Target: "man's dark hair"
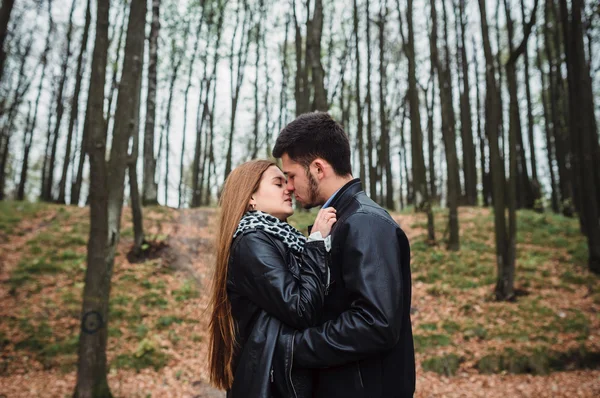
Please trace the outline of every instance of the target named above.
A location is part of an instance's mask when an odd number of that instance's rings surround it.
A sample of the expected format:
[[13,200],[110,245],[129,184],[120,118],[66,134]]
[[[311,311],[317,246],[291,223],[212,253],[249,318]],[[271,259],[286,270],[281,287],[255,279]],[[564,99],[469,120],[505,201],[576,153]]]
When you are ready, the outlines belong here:
[[351,174],[350,147],[348,137],[341,126],[327,113],[323,112],[304,113],[282,129],[273,148],[273,156],[279,158],[286,153],[291,159],[307,168],[314,159],[321,158],[328,162],[338,176],[346,176]]

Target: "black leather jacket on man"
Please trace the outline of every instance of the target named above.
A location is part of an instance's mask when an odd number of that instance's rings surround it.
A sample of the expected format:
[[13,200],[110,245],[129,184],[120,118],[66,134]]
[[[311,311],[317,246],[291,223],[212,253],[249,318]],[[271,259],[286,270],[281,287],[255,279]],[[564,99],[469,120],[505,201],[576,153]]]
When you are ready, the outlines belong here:
[[233,240],[230,254],[227,289],[237,327],[237,348],[234,358],[234,384],[227,394],[228,398],[252,398],[283,397],[293,388],[298,398],[310,398],[312,390],[312,371],[297,367],[291,372],[291,358],[287,358],[284,352],[276,352],[276,344],[283,325],[300,330],[320,323],[328,273],[327,263],[328,257],[323,241],[308,241],[301,256],[295,255],[276,237],[258,229],[252,229],[244,232]]
[[[415,369],[414,352],[410,314],[411,295],[410,248],[407,236],[387,212],[365,195],[359,179],[355,179],[344,186],[336,195],[331,204],[337,211],[337,220],[331,231],[332,242],[330,266],[331,280],[324,306],[323,323],[318,326],[299,331],[290,324],[281,326],[277,350],[285,352],[276,356],[285,358],[285,365],[293,364],[294,368],[319,368],[315,373],[314,396],[326,398],[342,397],[347,398],[375,398],[412,397],[415,389]],[[294,397],[293,380],[288,379],[286,396]]]

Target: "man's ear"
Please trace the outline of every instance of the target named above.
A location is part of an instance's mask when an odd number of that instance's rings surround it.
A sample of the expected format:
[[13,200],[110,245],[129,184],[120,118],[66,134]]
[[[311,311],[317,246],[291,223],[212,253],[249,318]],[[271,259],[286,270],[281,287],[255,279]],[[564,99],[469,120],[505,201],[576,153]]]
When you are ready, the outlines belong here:
[[330,165],[324,160],[320,158],[316,158],[311,164],[311,168],[312,168],[316,178],[319,180],[321,180],[326,177],[329,176],[330,172]]

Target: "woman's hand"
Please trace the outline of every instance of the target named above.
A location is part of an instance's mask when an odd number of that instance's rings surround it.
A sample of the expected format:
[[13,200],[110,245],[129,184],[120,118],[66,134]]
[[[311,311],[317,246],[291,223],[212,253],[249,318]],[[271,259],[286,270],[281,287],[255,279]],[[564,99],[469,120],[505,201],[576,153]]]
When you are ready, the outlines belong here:
[[320,210],[316,218],[311,232],[319,231],[323,238],[327,237],[329,234],[333,225],[337,221],[336,215],[336,211],[333,207],[329,207]]

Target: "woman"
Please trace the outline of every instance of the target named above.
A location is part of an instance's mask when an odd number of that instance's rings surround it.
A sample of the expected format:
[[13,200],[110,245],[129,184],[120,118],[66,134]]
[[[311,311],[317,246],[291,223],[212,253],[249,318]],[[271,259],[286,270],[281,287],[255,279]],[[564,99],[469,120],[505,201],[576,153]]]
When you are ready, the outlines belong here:
[[331,208],[320,210],[308,240],[285,220],[293,214],[291,195],[286,188],[286,178],[279,168],[271,161],[255,160],[240,165],[228,176],[222,193],[219,231],[216,244],[217,258],[211,303],[212,311],[209,358],[211,383],[228,391],[228,397],[275,397],[291,395],[299,398],[311,396],[311,378],[309,370],[296,369],[287,375],[291,359],[275,353],[282,322],[299,330],[316,325],[319,319],[329,277],[327,262],[326,238],[335,222],[335,210]]

